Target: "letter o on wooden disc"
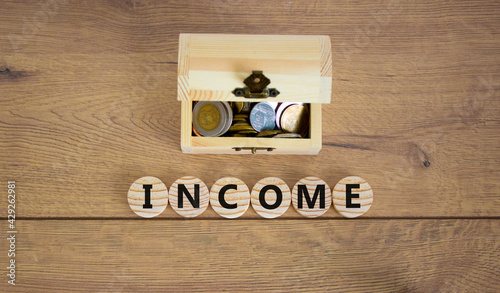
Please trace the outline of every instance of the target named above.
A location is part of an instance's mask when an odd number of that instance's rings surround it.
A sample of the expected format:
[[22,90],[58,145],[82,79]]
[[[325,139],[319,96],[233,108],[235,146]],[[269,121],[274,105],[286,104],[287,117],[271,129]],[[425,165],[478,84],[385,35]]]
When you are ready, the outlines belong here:
[[169,200],[172,207],[176,213],[184,217],[189,218],[195,217],[202,214],[207,209],[209,202],[209,190],[203,181],[193,176],[185,176],[176,180],[171,186],[169,190]]
[[332,199],[330,187],[322,179],[315,177],[305,177],[298,181],[293,188],[292,193],[292,202],[296,211],[303,216],[310,218],[315,218],[324,214],[331,206]]
[[291,195],[289,187],[282,179],[274,177],[267,177],[257,182],[254,186],[251,193],[251,203],[254,210],[261,216],[265,218],[275,218],[284,214],[290,205],[291,201]]
[[238,218],[246,212],[250,204],[250,194],[249,189],[243,181],[237,178],[229,177],[218,179],[211,188],[210,197],[210,204],[215,211],[221,216],[227,218]]
[[337,183],[333,190],[333,201],[334,207],[338,213],[347,218],[353,218],[361,216],[369,210],[373,202],[373,192],[371,186],[362,178],[355,176],[351,176],[344,178]]
[[128,193],[128,203],[134,213],[145,218],[152,218],[162,213],[166,208],[168,204],[168,193],[167,188],[161,180],[155,177],[148,176],[137,179],[130,187]]

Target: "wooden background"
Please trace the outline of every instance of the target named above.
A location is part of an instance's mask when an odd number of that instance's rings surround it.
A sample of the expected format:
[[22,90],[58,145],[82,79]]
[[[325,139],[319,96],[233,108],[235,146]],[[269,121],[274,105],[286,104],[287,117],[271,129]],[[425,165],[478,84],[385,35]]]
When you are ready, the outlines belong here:
[[[265,291],[500,292],[500,273],[500,1],[295,1],[80,1],[60,0],[21,1],[7,0],[0,3],[0,179],[4,200],[0,207],[3,231],[7,231],[7,179],[17,182],[17,287],[8,285],[6,274],[8,242],[0,239],[1,291],[175,291]],[[323,150],[316,156],[187,155],[180,152],[180,102],[176,101],[178,34],[185,33],[325,34],[331,36],[333,55],[333,102],[323,107]],[[183,220],[170,207],[156,219],[140,219],[127,205],[126,194],[131,183],[145,175],[160,177],[167,186],[185,174],[199,177],[210,187],[219,177],[236,176],[250,187],[265,176],[280,176],[290,187],[305,176],[319,176],[332,187],[344,176],[358,175],[370,182],[376,198],[370,211],[360,219],[342,219],[332,208],[319,219],[304,219],[291,208],[282,217],[273,220],[261,219],[251,208],[241,219],[229,220],[218,216],[211,208],[194,220]]]

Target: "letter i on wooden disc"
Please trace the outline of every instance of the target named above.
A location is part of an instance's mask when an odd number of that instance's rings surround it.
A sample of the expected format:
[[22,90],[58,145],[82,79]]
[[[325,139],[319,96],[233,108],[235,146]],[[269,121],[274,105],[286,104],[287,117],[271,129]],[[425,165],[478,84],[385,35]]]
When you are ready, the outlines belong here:
[[162,213],[166,209],[168,202],[168,193],[167,188],[161,180],[155,177],[148,176],[137,179],[130,187],[128,193],[128,203],[134,213],[145,218],[152,218]]
[[257,182],[254,186],[251,193],[251,203],[254,210],[261,216],[265,218],[275,218],[280,216],[286,212],[291,202],[291,194],[288,185],[281,179],[274,177],[267,177]]
[[293,188],[292,193],[292,202],[296,211],[303,216],[310,218],[315,218],[324,214],[331,206],[332,199],[330,187],[322,179],[315,177],[306,177],[298,181]]
[[209,190],[203,181],[193,176],[184,176],[173,183],[170,188],[169,193],[169,200],[174,211],[181,216],[188,218],[195,217],[202,214],[207,209],[209,202]]
[[211,188],[210,197],[210,204],[215,211],[221,216],[227,218],[238,218],[246,212],[250,204],[250,194],[249,189],[243,181],[237,178],[229,177],[218,179]]
[[369,210],[373,202],[373,191],[369,184],[362,178],[355,176],[351,176],[344,178],[337,183],[333,190],[333,201],[334,207],[338,213],[347,218],[353,218],[361,216]]

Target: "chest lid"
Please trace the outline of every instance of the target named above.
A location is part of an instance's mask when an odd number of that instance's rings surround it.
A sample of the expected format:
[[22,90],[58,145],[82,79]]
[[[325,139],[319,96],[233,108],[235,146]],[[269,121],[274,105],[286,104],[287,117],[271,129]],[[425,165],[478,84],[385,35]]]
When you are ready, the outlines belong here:
[[[178,76],[178,100],[183,101],[205,100],[218,101],[262,101],[320,103],[330,103],[331,97],[332,75],[332,63],[331,44],[329,36],[307,35],[246,35],[224,34],[180,34],[179,45]],[[257,94],[242,96],[247,88],[244,82],[254,72],[261,72],[270,82],[267,87],[273,94],[266,98],[256,98]]]

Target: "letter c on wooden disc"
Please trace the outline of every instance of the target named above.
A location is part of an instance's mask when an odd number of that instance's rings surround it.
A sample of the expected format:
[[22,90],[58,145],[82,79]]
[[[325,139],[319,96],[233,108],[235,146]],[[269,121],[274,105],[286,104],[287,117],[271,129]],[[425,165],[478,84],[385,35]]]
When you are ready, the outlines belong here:
[[237,218],[245,213],[250,205],[250,194],[249,189],[243,181],[237,178],[229,177],[218,179],[211,188],[210,197],[210,204],[215,211],[221,216],[227,218]]

